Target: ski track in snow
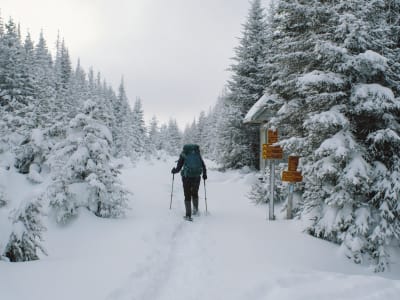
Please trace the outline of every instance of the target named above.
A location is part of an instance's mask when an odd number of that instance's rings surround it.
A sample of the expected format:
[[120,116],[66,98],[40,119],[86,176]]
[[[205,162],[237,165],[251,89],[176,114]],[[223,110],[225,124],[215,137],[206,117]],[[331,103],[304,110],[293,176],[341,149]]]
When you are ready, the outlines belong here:
[[205,214],[203,181],[199,193],[200,216],[195,216],[193,223],[183,220],[184,209],[182,185],[180,176],[175,176],[172,209],[169,209],[172,184],[170,170],[176,163],[172,160],[151,162],[141,161],[134,168],[126,167],[120,176],[123,182],[133,194],[130,213],[122,220],[100,219],[83,210],[78,218],[63,228],[49,221],[45,245],[50,255],[35,262],[20,264],[10,264],[0,261],[0,299],[13,300],[27,299],[34,300],[192,300],[339,300],[398,300],[400,293],[400,260],[393,264],[391,273],[375,274],[365,266],[356,265],[343,257],[338,246],[302,233],[300,221],[284,220],[283,213],[276,207],[277,221],[267,221],[267,206],[257,206],[249,202],[246,196],[252,182],[256,180],[254,174],[235,171],[219,172],[209,169],[207,184],[207,198],[209,214]]
[[[246,190],[242,186],[248,186],[252,179],[252,174],[239,176],[235,173],[227,174],[211,171],[207,182],[210,198],[209,205],[214,213],[204,215],[204,186],[200,188],[200,202],[203,207],[203,216],[195,217],[193,223],[179,219],[184,211],[181,181],[175,178],[173,208],[169,215],[160,215],[159,226],[154,239],[155,249],[135,270],[121,287],[114,290],[106,299],[111,300],[167,300],[186,299],[190,300],[205,299],[300,299],[349,299],[354,300],[397,299],[400,291],[400,282],[389,280],[374,276],[365,269],[355,265],[337,254],[332,260],[339,260],[339,266],[331,268],[335,262],[322,262],[328,257],[311,257],[316,254],[321,255],[321,248],[317,249],[315,253],[306,253],[310,248],[300,246],[296,249],[298,242],[306,242],[298,239],[303,239],[322,244],[332,254],[333,245],[310,237],[298,232],[293,241],[288,238],[278,236],[286,233],[279,228],[283,226],[287,230],[293,230],[294,223],[285,221],[269,223],[265,220],[266,213],[262,207],[254,207],[245,197]],[[264,227],[269,225],[270,237],[262,235]],[[164,183],[165,192],[172,188]],[[156,185],[159,178],[153,178],[152,183]],[[299,251],[291,257],[291,251]],[[343,270],[351,274],[339,273]],[[357,275],[364,272],[367,276]],[[283,255],[276,256],[281,251]]]

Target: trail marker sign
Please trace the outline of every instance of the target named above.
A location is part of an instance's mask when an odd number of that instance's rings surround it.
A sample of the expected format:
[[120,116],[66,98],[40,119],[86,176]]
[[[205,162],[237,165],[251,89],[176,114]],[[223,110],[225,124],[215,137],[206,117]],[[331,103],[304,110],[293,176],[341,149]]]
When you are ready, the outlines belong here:
[[275,143],[278,142],[278,130],[276,130],[268,129],[267,136],[267,143],[270,144],[270,145]]
[[289,189],[287,205],[287,219],[292,219],[293,215],[292,216],[293,198],[294,183],[299,182],[301,182],[303,179],[301,172],[297,171],[297,169],[299,161],[299,157],[297,156],[289,156],[288,163],[288,171],[283,171],[282,174],[282,181],[290,182],[289,183]]
[[283,157],[283,149],[279,146],[272,146],[273,144],[278,142],[278,132],[279,131],[275,130],[268,129],[267,142],[267,144],[263,144],[262,153],[263,160],[264,159],[282,159]]
[[282,174],[282,181],[290,182],[293,183],[298,182],[302,182],[303,178],[301,174],[301,172],[295,171],[283,171]]
[[282,181],[290,182],[293,183],[297,182],[301,182],[303,178],[301,174],[301,172],[297,171],[297,169],[299,161],[299,156],[289,156],[288,163],[288,171],[283,171],[282,176]]

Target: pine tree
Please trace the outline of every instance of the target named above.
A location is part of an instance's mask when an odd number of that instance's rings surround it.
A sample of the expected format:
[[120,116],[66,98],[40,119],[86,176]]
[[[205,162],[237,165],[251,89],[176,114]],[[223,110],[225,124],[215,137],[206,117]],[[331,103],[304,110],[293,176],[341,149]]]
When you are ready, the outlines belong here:
[[[110,165],[111,154],[112,136],[110,131],[99,119],[99,111],[96,103],[88,99],[85,104],[85,114],[79,114],[70,122],[70,126],[66,140],[61,142],[56,146],[50,162],[52,166],[57,172],[52,184],[49,188],[50,205],[55,209],[57,221],[63,223],[68,221],[77,214],[78,207],[86,207],[96,215],[102,217],[118,217],[124,215],[127,208],[127,193],[122,186],[117,177],[118,171]],[[86,198],[79,197],[74,189],[77,185],[81,185],[90,192]]]
[[5,249],[4,255],[10,259],[10,261],[15,262],[30,261],[39,259],[37,252],[38,249],[45,254],[47,253],[41,244],[42,239],[42,234],[46,229],[41,220],[42,210],[42,204],[40,199],[27,203],[23,203],[19,209],[13,212],[12,218],[13,220],[14,228],[10,236],[9,241]]
[[358,263],[362,262],[364,253],[376,258],[377,270],[383,270],[387,265],[386,247],[393,239],[398,238],[398,225],[396,221],[396,200],[388,195],[397,194],[397,163],[387,163],[397,161],[399,128],[397,120],[399,106],[398,93],[398,78],[391,62],[393,44],[387,31],[390,27],[384,22],[386,13],[381,1],[367,1],[337,2],[314,1],[303,3],[281,0],[277,6],[274,25],[278,32],[273,41],[276,54],[272,61],[278,73],[274,75],[273,81],[266,92],[272,97],[277,97],[284,104],[270,123],[280,129],[284,136],[282,144],[288,152],[302,155],[301,163],[305,182],[301,214],[315,220],[308,229],[311,234],[342,244],[348,256]]
[[158,121],[156,116],[153,116],[150,122],[148,132],[148,143],[149,152],[153,154],[154,154],[159,150],[161,150],[160,131],[159,130]]
[[145,148],[147,144],[146,128],[145,126],[144,117],[144,113],[142,107],[142,103],[140,98],[137,98],[134,105],[132,113],[133,133],[133,151],[137,152],[136,153],[136,157],[141,155],[145,152]]
[[170,119],[168,123],[167,132],[167,142],[165,150],[171,155],[175,155],[174,156],[178,155],[181,151],[183,145],[182,142],[182,135],[175,119]]
[[48,127],[54,124],[57,108],[55,104],[55,97],[56,93],[55,86],[55,76],[54,74],[52,58],[44,38],[43,32],[40,32],[39,41],[35,47],[34,51],[33,72],[35,74],[34,81],[35,90],[34,97],[36,101],[34,111],[35,127]]
[[30,118],[25,118],[30,111],[32,111],[30,99],[25,96],[29,93],[26,89],[25,80],[26,73],[24,61],[24,50],[18,35],[17,27],[11,18],[6,25],[6,31],[2,39],[2,50],[0,56],[0,106],[2,106],[4,110],[11,113],[12,118],[8,118],[8,126],[12,131],[25,135],[29,125]]
[[218,139],[229,139],[224,142],[225,147],[230,147],[225,150],[225,155],[221,161],[224,166],[236,168],[246,165],[255,167],[258,166],[259,158],[258,128],[254,127],[245,126],[242,121],[247,112],[254,103],[263,95],[266,84],[266,74],[264,70],[266,59],[265,55],[266,39],[266,17],[260,0],[252,0],[246,23],[244,24],[242,36],[239,41],[239,45],[235,50],[235,56],[233,59],[237,62],[231,66],[232,77],[228,84],[229,93],[225,99],[230,117],[227,121],[225,131],[230,132],[229,137],[224,133]]
[[133,138],[134,134],[133,129],[134,131],[133,120],[132,115],[125,89],[124,81],[122,77],[118,91],[118,95],[114,103],[113,108],[116,120],[118,120],[118,125],[114,129],[113,133],[115,144],[114,152],[117,157],[122,157],[124,156],[131,157],[134,150]]

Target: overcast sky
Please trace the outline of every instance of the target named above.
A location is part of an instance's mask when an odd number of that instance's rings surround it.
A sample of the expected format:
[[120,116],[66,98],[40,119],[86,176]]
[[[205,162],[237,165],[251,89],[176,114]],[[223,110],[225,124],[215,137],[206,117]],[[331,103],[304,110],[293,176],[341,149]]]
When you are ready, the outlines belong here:
[[167,122],[170,117],[176,118],[181,128],[198,116],[201,110],[207,111],[214,104],[229,76],[227,69],[232,62],[233,49],[237,44],[250,6],[248,0],[34,0],[0,0],[1,17],[6,21],[11,17],[20,24],[24,35],[28,29],[35,42],[42,28],[50,49],[54,50],[57,32],[64,38],[75,67],[78,56],[82,66],[87,70],[91,65],[96,72],[100,71],[105,79],[116,91],[123,75],[128,96],[132,104],[137,96],[142,99],[146,122],[155,114],[161,122]]

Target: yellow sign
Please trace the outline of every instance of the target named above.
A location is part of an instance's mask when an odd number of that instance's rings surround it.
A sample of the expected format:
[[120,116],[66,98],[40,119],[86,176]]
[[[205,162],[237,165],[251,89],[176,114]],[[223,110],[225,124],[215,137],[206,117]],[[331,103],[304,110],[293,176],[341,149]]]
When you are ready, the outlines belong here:
[[268,144],[263,144],[262,150],[263,148],[262,155],[263,159],[282,159],[283,157],[283,149],[279,146],[272,146]]
[[278,142],[278,131],[269,129],[268,131],[267,140],[268,140],[267,144],[263,144],[262,147],[262,155],[263,159],[282,159],[283,157],[283,149],[279,146],[273,146],[271,145]]

